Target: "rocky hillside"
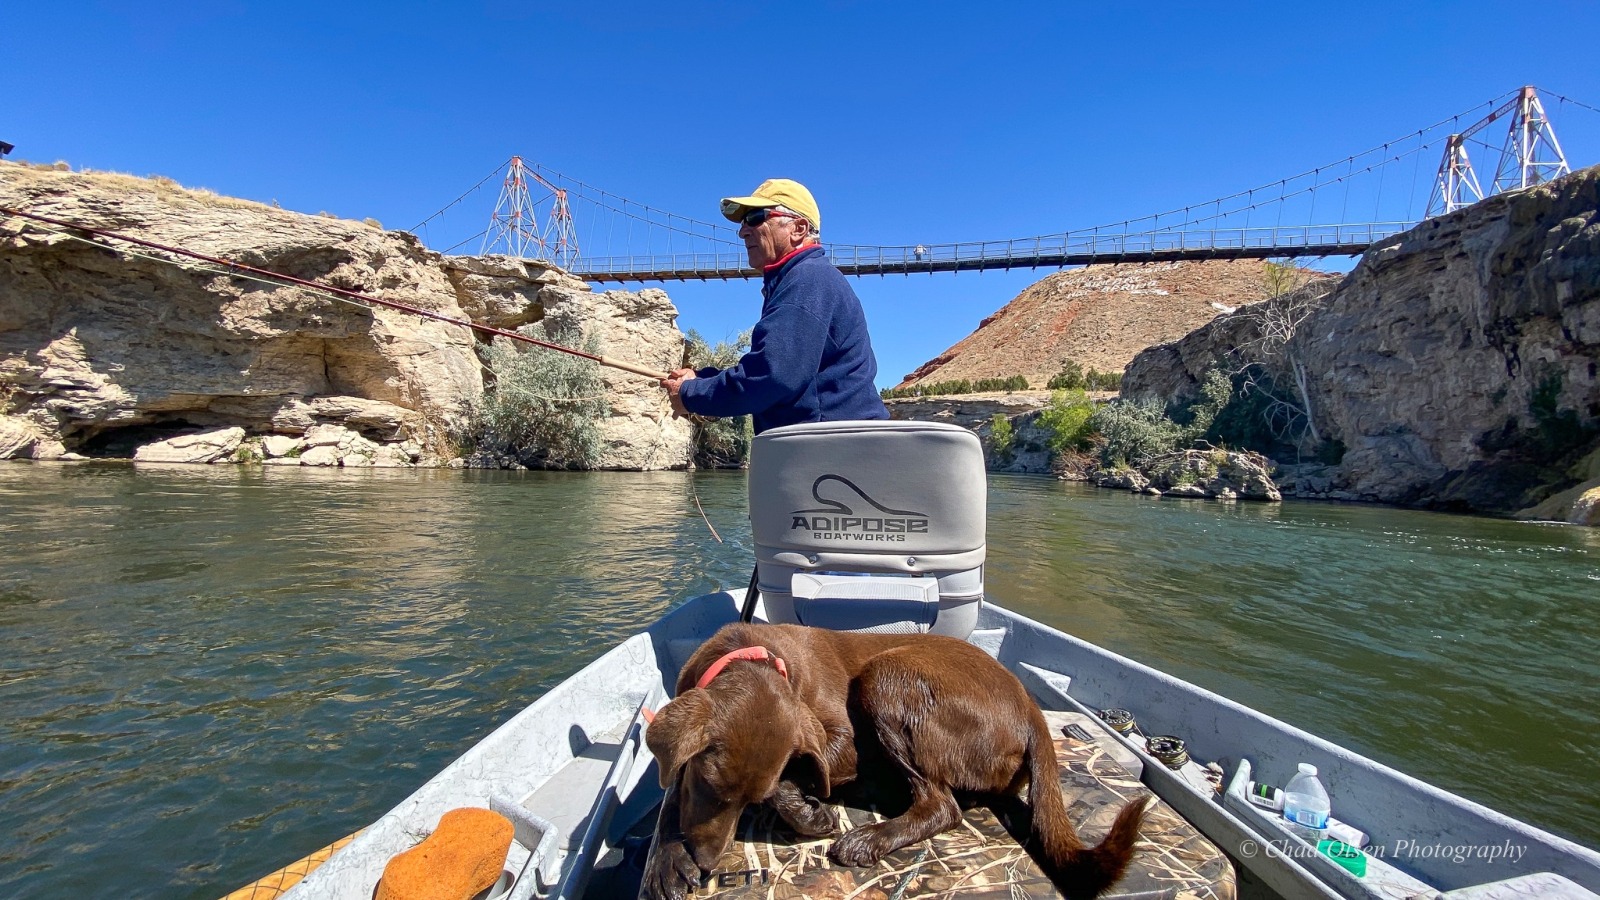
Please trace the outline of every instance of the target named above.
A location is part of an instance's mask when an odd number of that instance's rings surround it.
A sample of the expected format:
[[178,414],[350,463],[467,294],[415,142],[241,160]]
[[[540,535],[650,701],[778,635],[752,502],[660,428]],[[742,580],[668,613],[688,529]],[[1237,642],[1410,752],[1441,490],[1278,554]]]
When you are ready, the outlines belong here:
[[1120,371],[1144,348],[1181,338],[1227,310],[1265,298],[1266,264],[1256,260],[1217,262],[1183,262],[1098,266],[1054,273],[1030,287],[982,322],[974,333],[906,376],[901,386],[965,379],[1025,376],[1033,387],[1043,388],[1068,360],[1103,372]]
[[[1306,308],[1287,350],[1302,365],[1313,421],[1334,465],[1301,473],[1298,492],[1485,512],[1512,512],[1550,501],[1528,515],[1569,519],[1571,510],[1600,496],[1600,166],[1539,187],[1495,196],[1381,243],[1322,301]],[[1220,318],[1181,340],[1143,352],[1126,370],[1123,393],[1172,399],[1193,393],[1204,370],[1219,363],[1234,367],[1259,337],[1263,309],[1253,308]]]
[[[483,389],[482,343],[470,329],[231,274],[125,245],[111,250],[19,217],[0,217],[0,458],[58,459],[64,455],[132,456],[138,448],[178,437],[193,446],[196,433],[306,438],[340,448],[318,456],[348,465],[442,461],[455,453],[451,436]],[[591,293],[587,284],[523,259],[442,257],[408,234],[384,231],[374,224],[310,216],[179,187],[168,180],[64,171],[0,162],[0,205],[178,247],[506,329],[553,317],[580,324],[598,337],[605,355],[663,369],[679,363],[683,346],[673,305],[662,291]],[[645,379],[605,369],[610,415],[602,424],[605,468],[661,468],[684,465],[689,455],[689,425],[671,417],[660,388]],[[299,460],[299,446],[279,458]],[[164,450],[141,458],[174,458]]]

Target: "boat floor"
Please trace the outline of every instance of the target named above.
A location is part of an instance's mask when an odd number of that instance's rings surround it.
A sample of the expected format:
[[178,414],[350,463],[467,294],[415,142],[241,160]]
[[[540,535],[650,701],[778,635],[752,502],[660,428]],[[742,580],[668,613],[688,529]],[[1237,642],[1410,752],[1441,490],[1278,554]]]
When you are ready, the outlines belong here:
[[[1052,898],[1061,896],[1011,831],[988,806],[966,808],[959,827],[893,853],[869,868],[840,867],[825,855],[835,836],[807,840],[788,830],[769,807],[747,808],[731,846],[694,896],[741,900],[745,898],[918,898],[961,897]],[[1235,871],[1226,856],[1165,803],[1156,799],[1147,812],[1136,854],[1125,876],[1102,897],[1234,900],[1236,893]],[[1152,794],[1118,757],[1138,767],[1137,759],[1104,733],[1099,723],[1074,714],[1050,713],[1062,786],[1069,803],[1069,815],[1086,843],[1097,844],[1125,803]],[[883,815],[859,800],[837,805],[842,830],[884,819]],[[1073,721],[1092,739],[1078,740],[1063,729]]]

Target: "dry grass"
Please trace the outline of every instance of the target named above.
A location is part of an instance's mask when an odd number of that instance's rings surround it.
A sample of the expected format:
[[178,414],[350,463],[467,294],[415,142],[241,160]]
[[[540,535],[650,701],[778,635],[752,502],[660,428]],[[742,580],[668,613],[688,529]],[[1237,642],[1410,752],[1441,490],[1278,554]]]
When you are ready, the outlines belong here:
[[[86,181],[96,188],[113,192],[134,193],[154,193],[166,201],[191,202],[202,207],[261,210],[282,210],[274,203],[270,205],[219,194],[207,188],[187,188],[168,176],[156,174],[142,177],[126,173],[85,169],[74,172],[69,164],[63,161],[52,163],[36,163],[24,161],[0,161],[0,173],[15,172],[23,177],[56,178]],[[319,216],[337,219],[342,218],[323,211]]]

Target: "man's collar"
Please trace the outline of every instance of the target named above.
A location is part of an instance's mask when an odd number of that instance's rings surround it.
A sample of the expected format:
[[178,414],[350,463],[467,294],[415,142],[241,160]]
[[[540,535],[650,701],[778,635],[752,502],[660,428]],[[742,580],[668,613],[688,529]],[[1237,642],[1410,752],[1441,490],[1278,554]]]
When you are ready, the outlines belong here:
[[820,243],[810,242],[795,248],[778,260],[764,267],[763,275],[773,273],[804,252],[811,249],[821,249]]

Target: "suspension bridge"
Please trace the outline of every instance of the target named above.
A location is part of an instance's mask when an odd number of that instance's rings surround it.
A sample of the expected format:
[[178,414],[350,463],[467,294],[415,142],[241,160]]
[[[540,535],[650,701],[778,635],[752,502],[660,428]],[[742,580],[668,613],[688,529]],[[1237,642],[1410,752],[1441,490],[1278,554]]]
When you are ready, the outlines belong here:
[[[883,275],[1186,260],[1352,256],[1433,216],[1448,213],[1494,194],[1551,180],[1571,171],[1539,92],[1528,85],[1397,139],[1311,170],[1208,202],[1108,224],[1014,239],[888,246],[823,242],[834,264],[847,275]],[[550,261],[591,282],[651,282],[759,277],[750,266],[734,225],[680,216],[627,199],[514,156],[462,195],[410,229],[430,245],[454,238],[480,192],[498,178],[499,194],[487,227],[441,248],[442,252],[498,253]],[[1558,94],[1545,93],[1560,107],[1600,113],[1600,109]],[[1494,164],[1486,190],[1472,161],[1474,156]]]

